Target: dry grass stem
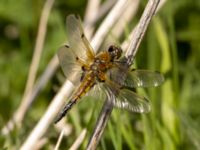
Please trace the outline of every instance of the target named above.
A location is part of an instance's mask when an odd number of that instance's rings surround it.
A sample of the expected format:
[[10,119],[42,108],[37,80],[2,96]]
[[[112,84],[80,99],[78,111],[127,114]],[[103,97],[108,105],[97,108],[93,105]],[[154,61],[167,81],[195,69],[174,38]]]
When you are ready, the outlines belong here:
[[71,147],[70,146],[69,150],[75,150],[79,149],[80,145],[81,145],[86,135],[87,131],[88,130],[84,129],[83,130],[79,136],[75,141]]
[[44,8],[43,8],[39,24],[39,26],[36,41],[36,46],[35,44],[34,52],[31,64],[30,69],[28,76],[28,77],[24,94],[24,96],[23,100],[26,99],[26,94],[27,96],[28,91],[31,91],[33,87],[35,80],[39,64],[43,47],[46,33],[47,28],[47,24],[50,12],[52,8],[54,1],[55,0],[47,0],[44,5]]
[[86,35],[89,40],[91,39],[94,29],[94,24],[92,24],[92,21],[95,20],[93,19],[97,17],[99,9],[100,1],[101,0],[88,0],[88,2],[85,14],[84,21],[84,30]]
[[26,110],[27,106],[26,108],[27,103],[29,103],[29,97],[32,91],[36,76],[39,64],[42,51],[44,43],[44,41],[46,33],[47,24],[50,12],[52,8],[54,1],[55,0],[46,0],[46,1],[43,8],[40,20],[39,25],[34,51],[34,52],[28,76],[25,89],[21,103],[19,108],[15,115],[14,115],[12,119],[9,120],[7,124],[3,127],[2,132],[3,134],[7,134],[13,129],[15,124],[19,126],[20,126],[24,115],[24,109]]
[[116,0],[108,0],[106,1],[101,5],[99,9],[98,14],[96,17],[97,18],[92,18],[95,20],[90,20],[93,21],[89,23],[94,24],[104,16],[106,15],[116,2]]
[[128,25],[132,18],[135,16],[139,6],[139,2],[141,1],[138,0],[130,0],[126,5],[125,11],[121,14],[121,16],[119,20],[112,29],[110,33],[104,43],[104,45],[110,45],[112,43],[116,43],[116,40],[118,40],[120,36],[121,36],[123,32],[124,34],[125,29],[128,28]]
[[32,91],[29,91],[26,96],[26,100],[25,100],[21,103],[19,107],[13,114],[14,114],[13,118],[9,120],[7,124],[2,128],[2,134],[7,134],[13,129],[15,124],[21,124],[27,111],[31,105],[32,103],[36,98],[39,94],[40,92],[45,86],[50,79],[51,79],[55,72],[58,66],[58,59],[56,55],[50,60],[50,61],[46,68],[44,72],[39,79],[38,79],[33,87]]
[[60,134],[57,142],[54,150],[59,150],[59,147],[63,138],[64,134],[64,130],[62,130]]
[[98,50],[100,46],[107,34],[109,32],[111,28],[116,22],[120,17],[124,10],[125,6],[125,4],[126,4],[128,0],[118,0],[117,2],[108,15],[104,20],[102,23],[102,24],[99,28],[99,29],[96,33],[91,42],[93,49],[94,47],[95,52],[97,52],[97,50]]
[[128,62],[128,64],[131,64],[138,50],[138,48],[143,38],[147,28],[155,12],[160,1],[161,0],[149,0],[142,15],[138,24],[136,27],[135,31],[132,38],[130,39],[132,39],[130,43],[125,56],[129,59]]

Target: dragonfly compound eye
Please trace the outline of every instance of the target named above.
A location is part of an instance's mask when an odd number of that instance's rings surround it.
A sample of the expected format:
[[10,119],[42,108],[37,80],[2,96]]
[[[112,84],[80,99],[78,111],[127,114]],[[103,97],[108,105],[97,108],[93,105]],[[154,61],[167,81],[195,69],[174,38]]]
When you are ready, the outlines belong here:
[[108,50],[109,53],[112,59],[117,59],[121,56],[122,52],[122,49],[119,47],[112,45],[111,45]]

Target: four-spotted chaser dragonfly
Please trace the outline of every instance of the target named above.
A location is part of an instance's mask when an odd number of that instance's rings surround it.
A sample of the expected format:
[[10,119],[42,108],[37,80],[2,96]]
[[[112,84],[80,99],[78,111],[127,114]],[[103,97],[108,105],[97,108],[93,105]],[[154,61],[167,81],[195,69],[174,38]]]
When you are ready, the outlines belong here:
[[[77,88],[70,99],[70,100],[64,107],[57,117],[55,123],[61,120],[76,102],[87,93],[99,98],[103,99],[103,97],[107,96],[109,97],[114,95],[114,98],[112,98],[112,102],[115,107],[126,109],[130,111],[135,112],[141,113],[150,111],[150,107],[149,102],[146,98],[137,94],[131,89],[141,87],[159,86],[164,80],[164,77],[160,73],[146,70],[138,70],[130,69],[123,59],[121,59],[122,51],[119,47],[112,45],[109,47],[107,51],[102,51],[97,54],[94,54],[93,48],[92,48],[83,31],[79,17],[74,15],[69,15],[67,18],[67,30],[68,34],[69,46],[65,46],[61,47],[58,51],[58,56],[60,63],[62,69],[65,75]],[[79,76],[79,81],[75,80],[75,76]]]

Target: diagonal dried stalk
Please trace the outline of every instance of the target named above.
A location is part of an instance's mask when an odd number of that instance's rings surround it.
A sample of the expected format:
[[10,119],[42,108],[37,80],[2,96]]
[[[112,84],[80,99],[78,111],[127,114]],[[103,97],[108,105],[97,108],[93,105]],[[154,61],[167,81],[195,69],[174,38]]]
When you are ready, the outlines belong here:
[[[41,119],[32,131],[29,136],[23,144],[21,148],[20,147],[21,150],[32,149],[37,141],[42,137],[47,130],[50,125],[60,109],[62,108],[65,99],[70,96],[71,93],[74,88],[71,82],[67,80],[63,85],[60,90],[54,98],[49,106],[47,110]],[[102,24],[92,40],[93,42],[91,43],[93,47],[97,50],[102,42],[103,42],[103,40],[110,29],[120,16],[120,15],[124,9],[124,6],[127,1],[128,0],[119,0],[110,12],[108,16]]]
[[43,8],[40,20],[39,25],[34,52],[27,80],[25,89],[21,103],[19,107],[15,113],[12,119],[8,121],[4,128],[3,126],[2,132],[3,134],[7,134],[13,129],[15,124],[19,126],[27,109],[26,109],[30,103],[29,99],[32,93],[32,91],[34,88],[34,84],[38,68],[40,60],[43,47],[46,34],[48,18],[49,18],[49,15],[54,3],[54,0],[46,0]]
[[24,94],[22,102],[24,100],[26,100],[26,96],[28,92],[32,90],[36,77],[37,72],[40,60],[43,47],[46,34],[47,26],[47,24],[50,12],[53,6],[55,0],[47,0],[44,5],[44,8],[43,8],[39,24],[38,32],[36,40],[35,49],[34,47],[34,52],[31,64],[30,69],[28,76],[28,77]]
[[104,43],[105,46],[110,45],[110,43],[116,43],[120,37],[121,37],[124,32],[127,27],[128,29],[128,25],[130,22],[135,16],[139,7],[140,0],[130,0],[132,1],[128,1],[126,9],[126,11],[124,11],[119,20],[115,25],[110,32],[110,33],[107,37]]
[[93,24],[102,18],[104,17],[102,16],[105,16],[113,6],[116,2],[116,0],[108,0],[104,2],[103,3],[100,7],[98,13],[98,15],[94,18],[91,20],[89,21],[91,21],[90,24]]
[[79,136],[78,137],[73,144],[69,149],[70,150],[77,150],[80,146],[84,139],[86,135],[87,131],[86,129],[83,129]]
[[88,0],[88,4],[87,5],[85,14],[84,19],[84,30],[86,35],[89,40],[91,39],[94,29],[94,24],[92,24],[92,22],[98,15],[99,8],[100,4],[100,0]]
[[[137,26],[136,27],[135,31],[131,38],[131,40],[129,46],[125,55],[128,59],[127,63],[130,65],[136,54],[138,50],[138,48],[143,38],[150,21],[154,14],[160,1],[161,0],[149,0],[147,4],[139,22]],[[96,149],[97,146],[103,133],[103,132],[111,114],[113,108],[113,104],[109,101],[111,100],[106,100],[103,107],[97,122],[93,133],[88,144],[87,149],[88,150],[92,150]],[[112,100],[112,96],[110,99]]]
[[59,137],[55,147],[54,150],[59,150],[59,147],[63,138],[64,134],[64,130],[62,130]]

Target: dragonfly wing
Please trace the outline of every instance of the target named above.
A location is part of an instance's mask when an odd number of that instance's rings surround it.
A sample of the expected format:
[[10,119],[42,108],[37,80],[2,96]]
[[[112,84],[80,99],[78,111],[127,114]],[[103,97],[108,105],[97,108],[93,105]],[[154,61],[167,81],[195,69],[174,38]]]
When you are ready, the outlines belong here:
[[[145,97],[141,96],[130,90],[125,88],[121,88],[121,86],[119,83],[112,80],[107,79],[105,82],[105,86],[104,86],[106,90],[106,93],[108,97],[112,97],[113,99],[112,101],[115,107],[125,109],[134,112],[142,113],[145,112],[149,112],[150,110],[150,106],[149,102]],[[113,96],[114,94],[114,98]]]
[[84,33],[79,16],[71,15],[70,14],[67,18],[67,33],[70,47],[72,48],[78,57],[82,59],[87,61],[88,60],[93,60],[95,56],[94,52],[91,46]]
[[77,59],[76,61],[77,56],[76,55],[73,51],[69,46],[63,46],[58,50],[57,54],[60,64],[65,76],[74,84],[76,85],[77,83],[77,81],[75,81],[74,75],[79,76],[78,79],[80,79],[81,75],[81,65],[77,63]]
[[105,84],[100,82],[98,82],[98,83],[94,85],[90,91],[89,90],[87,94],[86,95],[86,96],[90,96],[94,98],[94,99],[101,100],[105,100],[105,99],[107,95],[106,94],[106,90],[104,86],[105,86]]
[[146,70],[130,70],[132,71],[128,71],[127,74],[126,78],[123,84],[124,86],[136,88],[139,87],[153,87],[151,86],[155,87],[161,85],[164,81],[164,76],[158,72]]
[[119,90],[119,92],[115,99],[114,98],[113,103],[115,107],[124,109],[128,110],[132,112],[142,113],[146,113],[150,111],[151,110],[149,102],[146,98],[141,96],[130,90],[126,89],[121,89],[123,90]]

